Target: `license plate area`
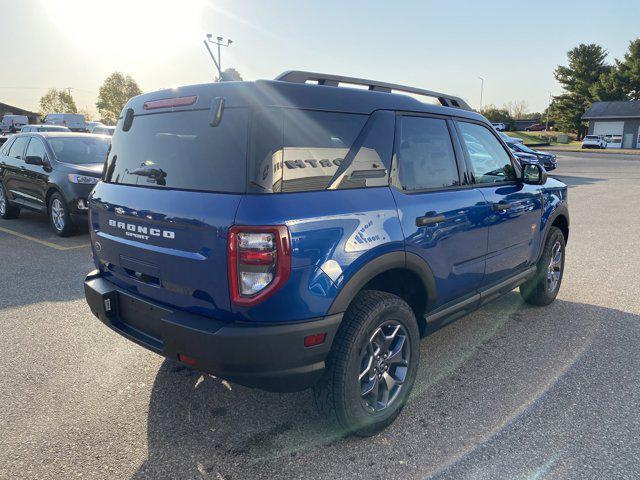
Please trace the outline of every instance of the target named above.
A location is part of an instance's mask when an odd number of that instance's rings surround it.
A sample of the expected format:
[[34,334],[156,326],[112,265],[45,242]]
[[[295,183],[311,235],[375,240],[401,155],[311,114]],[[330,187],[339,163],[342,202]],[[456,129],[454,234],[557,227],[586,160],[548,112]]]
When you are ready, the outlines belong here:
[[162,330],[162,318],[166,318],[171,312],[169,310],[163,309],[139,299],[134,298],[121,292],[117,292],[118,323],[118,327],[130,335],[136,337],[141,341],[159,350],[163,349]]

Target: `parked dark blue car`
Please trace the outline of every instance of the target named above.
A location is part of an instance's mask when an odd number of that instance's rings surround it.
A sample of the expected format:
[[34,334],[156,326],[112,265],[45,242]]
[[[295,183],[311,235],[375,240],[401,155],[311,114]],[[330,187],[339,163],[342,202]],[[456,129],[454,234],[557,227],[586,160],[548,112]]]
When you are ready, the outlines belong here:
[[[548,177],[540,164],[518,163],[486,119],[470,110],[461,99],[440,93],[366,80],[290,71],[274,81],[236,82],[191,86],[133,97],[118,121],[102,179],[89,199],[91,240],[95,267],[85,281],[85,295],[94,315],[117,332],[148,349],[192,367],[244,385],[279,391],[313,388],[317,406],[346,431],[368,436],[391,423],[401,411],[413,386],[419,362],[419,339],[442,325],[519,286],[525,301],[539,306],[553,302],[560,287],[569,228],[566,185]],[[443,106],[424,103],[397,91],[436,97]],[[342,87],[343,83],[365,85],[368,89]]]
[[509,143],[508,145],[516,154],[516,156],[528,155],[535,156],[540,163],[544,166],[547,171],[551,171],[557,168],[557,159],[556,155],[546,152],[534,150],[527,146],[521,143]]

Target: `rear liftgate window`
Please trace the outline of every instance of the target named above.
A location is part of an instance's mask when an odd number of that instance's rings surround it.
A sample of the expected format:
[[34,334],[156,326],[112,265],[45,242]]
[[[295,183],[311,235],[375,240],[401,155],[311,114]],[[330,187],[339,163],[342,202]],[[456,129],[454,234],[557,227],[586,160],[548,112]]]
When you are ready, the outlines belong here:
[[248,120],[248,110],[244,108],[226,108],[219,124],[213,128],[209,123],[209,110],[198,110],[145,114],[135,116],[128,132],[122,129],[123,118],[119,121],[109,156],[106,181],[113,183],[152,187],[236,193],[244,193],[246,182],[246,155]]
[[383,186],[388,185],[388,169],[392,152],[395,115],[391,112],[375,112],[372,116],[366,115],[276,108],[255,109],[251,129],[251,150],[249,154],[248,193],[300,192],[305,191]]

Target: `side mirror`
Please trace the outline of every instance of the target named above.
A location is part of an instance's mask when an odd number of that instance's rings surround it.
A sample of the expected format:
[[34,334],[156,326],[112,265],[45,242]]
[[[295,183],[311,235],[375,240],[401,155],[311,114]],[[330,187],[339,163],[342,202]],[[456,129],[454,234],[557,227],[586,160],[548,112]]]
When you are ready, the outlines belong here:
[[25,159],[25,163],[30,165],[43,166],[45,165],[45,162],[42,157],[38,156],[27,156]]
[[547,179],[547,173],[543,166],[539,164],[527,163],[522,163],[522,179],[523,183],[527,184],[536,185],[542,185],[546,183]]

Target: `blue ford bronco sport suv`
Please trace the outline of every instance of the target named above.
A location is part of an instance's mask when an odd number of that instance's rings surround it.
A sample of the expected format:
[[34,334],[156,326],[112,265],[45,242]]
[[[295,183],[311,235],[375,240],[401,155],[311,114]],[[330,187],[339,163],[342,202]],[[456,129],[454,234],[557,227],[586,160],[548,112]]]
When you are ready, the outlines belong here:
[[[419,363],[419,339],[446,323],[517,287],[527,303],[544,306],[554,301],[561,284],[569,225],[566,185],[548,177],[540,163],[517,162],[489,122],[456,97],[430,91],[360,79],[296,71],[283,74],[275,81],[231,82],[181,87],[135,97],[123,108],[100,181],[89,198],[90,231],[95,269],[85,279],[85,295],[93,314],[116,332],[158,354],[239,384],[280,392],[313,388],[317,406],[347,432],[368,436],[390,424],[399,414],[413,386]],[[440,105],[419,101],[416,96],[433,97]]]

